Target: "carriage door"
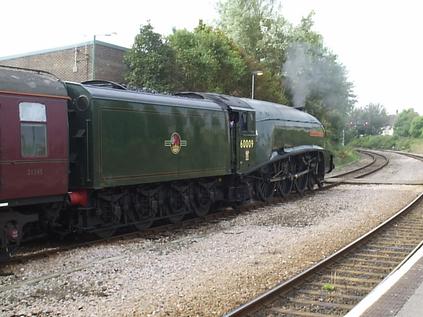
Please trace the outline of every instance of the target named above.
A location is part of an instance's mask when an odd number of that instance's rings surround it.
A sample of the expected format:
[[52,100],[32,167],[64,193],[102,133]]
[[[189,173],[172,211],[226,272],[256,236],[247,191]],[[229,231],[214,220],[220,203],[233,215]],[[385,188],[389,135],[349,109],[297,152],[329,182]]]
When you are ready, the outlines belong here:
[[21,100],[18,105],[19,117],[20,139],[20,159],[18,159],[20,167],[17,171],[16,184],[26,196],[23,197],[44,197],[48,196],[61,195],[67,192],[68,163],[67,154],[68,150],[67,141],[67,101],[59,99],[55,100],[30,98],[30,100]]
[[237,121],[235,124],[235,149],[237,161],[237,171],[240,172],[248,171],[254,165],[255,155],[255,151],[254,151],[256,139],[255,112],[242,110],[242,111],[237,112]]

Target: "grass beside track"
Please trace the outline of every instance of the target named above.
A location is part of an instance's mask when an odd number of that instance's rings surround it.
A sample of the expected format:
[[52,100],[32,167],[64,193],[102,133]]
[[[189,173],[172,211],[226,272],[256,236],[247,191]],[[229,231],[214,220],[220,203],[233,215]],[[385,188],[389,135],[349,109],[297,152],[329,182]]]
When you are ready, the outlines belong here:
[[349,144],[351,146],[364,148],[375,149],[382,149],[406,151],[412,153],[423,154],[423,138],[410,138],[391,136],[386,136],[378,135],[376,136],[366,136],[352,140]]
[[360,156],[356,150],[352,147],[351,146],[347,146],[341,147],[343,146],[339,147],[334,147],[330,148],[330,149],[334,155],[335,159],[334,163],[335,163],[336,168],[339,168],[358,160]]

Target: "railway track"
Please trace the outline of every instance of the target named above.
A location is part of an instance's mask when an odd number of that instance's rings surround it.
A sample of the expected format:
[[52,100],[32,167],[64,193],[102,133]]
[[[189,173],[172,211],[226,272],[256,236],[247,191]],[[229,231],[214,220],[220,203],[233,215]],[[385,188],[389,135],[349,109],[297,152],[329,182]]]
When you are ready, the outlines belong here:
[[301,316],[308,317],[331,316],[343,316],[350,310],[391,272],[405,261],[410,253],[418,247],[423,239],[423,192],[411,203],[372,231],[358,239],[333,255],[293,278],[281,284],[254,300],[242,306],[227,314],[226,317],[245,316]]
[[[376,228],[328,258],[289,280],[278,285],[266,293],[246,304],[228,313],[225,317],[246,316],[299,316],[310,317],[333,316],[343,316],[350,310],[390,273],[404,262],[423,243],[423,192],[412,202]],[[340,184],[345,176],[360,178],[363,172],[368,175],[367,170],[371,165],[376,172],[388,163],[376,163],[379,153],[369,152],[367,155],[376,154],[370,163],[360,169],[338,175],[333,178],[338,180],[329,185]],[[400,152],[395,153],[405,155],[423,161],[423,156]]]
[[423,155],[415,154],[416,153],[411,153],[400,151],[392,151],[391,152],[390,150],[385,152],[389,152],[394,153],[410,157],[411,158],[417,159],[418,160],[423,161]]
[[[45,243],[41,242],[41,246],[32,247],[22,246],[14,256],[0,263],[8,264],[21,263],[54,255],[61,252],[83,247],[89,247],[93,245],[137,238],[154,238],[160,235],[170,235],[180,229],[185,230],[190,227],[194,228],[213,222],[230,217],[234,217],[241,213],[247,212],[253,209],[292,200],[299,199],[299,195],[291,195],[286,198],[277,197],[266,203],[260,202],[256,202],[237,208],[236,213],[232,210],[226,209],[212,212],[203,218],[190,218],[185,220],[180,224],[164,224],[140,231],[118,234],[108,238],[71,242],[63,242]],[[371,162],[361,167],[335,176],[330,178],[331,183],[326,182],[321,190],[325,190],[342,184],[342,179],[338,178],[339,176],[351,178],[363,177],[376,172],[388,164],[389,160],[386,156],[369,151],[361,150],[359,151],[372,158]]]
[[337,174],[333,175],[326,180],[326,182],[342,182],[342,180],[346,178],[351,179],[359,179],[374,173],[380,170],[388,164],[389,164],[389,158],[381,153],[365,150],[357,150],[361,153],[370,157],[371,161],[367,164],[358,168],[352,170]]

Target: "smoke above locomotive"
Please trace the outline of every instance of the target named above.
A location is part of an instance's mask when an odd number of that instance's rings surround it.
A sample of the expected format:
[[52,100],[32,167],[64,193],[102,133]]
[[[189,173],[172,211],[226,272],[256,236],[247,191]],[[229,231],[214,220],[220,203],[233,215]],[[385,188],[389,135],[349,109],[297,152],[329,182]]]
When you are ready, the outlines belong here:
[[282,71],[286,80],[287,86],[292,95],[293,106],[297,108],[305,108],[307,99],[310,98],[319,98],[324,106],[328,108],[336,108],[339,97],[339,93],[334,90],[338,81],[338,77],[345,73],[341,65],[334,64],[332,60],[333,56],[322,53],[322,48],[318,46],[314,46],[308,43],[294,43],[287,49],[286,60],[282,67]]

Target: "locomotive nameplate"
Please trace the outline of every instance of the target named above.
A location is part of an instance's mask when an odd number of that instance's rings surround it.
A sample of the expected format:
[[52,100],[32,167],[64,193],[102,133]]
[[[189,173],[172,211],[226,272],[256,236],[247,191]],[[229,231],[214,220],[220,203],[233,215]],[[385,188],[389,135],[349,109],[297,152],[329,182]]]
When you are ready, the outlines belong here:
[[312,137],[322,137],[320,138],[324,137],[324,132],[319,130],[310,130],[309,135]]
[[181,148],[182,147],[186,147],[187,145],[187,140],[182,140],[180,135],[176,132],[173,132],[171,135],[170,140],[165,140],[164,144],[166,147],[170,147],[171,152],[176,155],[177,154],[180,152]]

